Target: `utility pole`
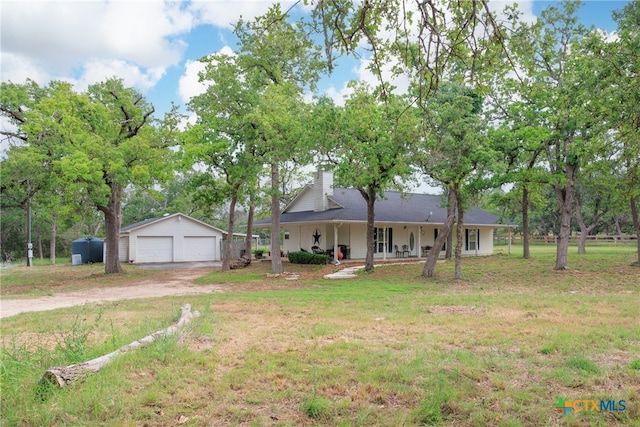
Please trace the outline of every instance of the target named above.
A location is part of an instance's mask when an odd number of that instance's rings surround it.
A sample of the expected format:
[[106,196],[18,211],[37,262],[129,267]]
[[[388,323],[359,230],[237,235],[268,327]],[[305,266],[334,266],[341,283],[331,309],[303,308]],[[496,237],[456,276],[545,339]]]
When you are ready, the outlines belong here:
[[31,240],[31,197],[30,193],[31,191],[30,184],[28,184],[28,191],[29,197],[27,203],[27,266],[32,268],[33,264],[33,246]]

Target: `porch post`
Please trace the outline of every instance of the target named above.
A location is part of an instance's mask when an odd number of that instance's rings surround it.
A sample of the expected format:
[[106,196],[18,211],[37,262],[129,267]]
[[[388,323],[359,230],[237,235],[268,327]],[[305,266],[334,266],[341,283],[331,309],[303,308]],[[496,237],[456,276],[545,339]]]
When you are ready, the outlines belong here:
[[340,262],[338,258],[338,252],[339,248],[338,243],[338,230],[339,226],[338,225],[334,223],[334,260],[336,264],[340,264]]
[[418,248],[417,246],[418,259],[421,259],[422,257],[422,249],[421,240],[422,230],[422,226],[419,226],[418,231]]
[[387,241],[386,237],[387,235],[388,227],[384,227],[383,230],[383,260],[386,261],[387,249]]

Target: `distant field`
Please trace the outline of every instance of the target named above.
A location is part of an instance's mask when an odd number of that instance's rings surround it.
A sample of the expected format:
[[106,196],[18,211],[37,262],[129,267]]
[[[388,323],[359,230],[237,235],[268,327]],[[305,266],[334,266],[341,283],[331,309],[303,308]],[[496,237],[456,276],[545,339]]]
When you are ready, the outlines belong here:
[[[521,246],[513,246],[511,256],[502,245],[492,257],[463,259],[464,281],[453,280],[453,262],[438,264],[438,278],[422,278],[422,264],[378,266],[372,273],[361,272],[355,280],[330,281],[320,277],[335,266],[320,268],[284,265],[286,270],[300,273],[300,279],[267,278],[269,263],[254,263],[250,268],[225,273],[216,271],[197,279],[200,284],[227,284],[226,293],[119,302],[16,316],[2,320],[1,387],[1,425],[363,425],[529,426],[548,425],[640,425],[640,268],[631,265],[637,257],[634,246],[587,246],[588,254],[578,256],[571,247],[568,271],[553,271],[555,246],[541,245],[532,247],[532,260],[521,259]],[[62,391],[37,385],[46,368],[93,358],[175,322],[181,305],[188,302],[203,314],[188,326],[180,338],[163,339],[146,348],[125,355],[87,381]],[[51,283],[74,282],[72,287],[98,285],[101,281],[134,282],[151,277],[161,281],[161,273],[141,272],[133,267],[120,277],[101,275],[99,271],[43,266],[27,271],[13,269],[2,271],[2,292],[26,295],[16,290],[39,282],[39,291],[57,292]],[[558,402],[580,409],[563,414]]]

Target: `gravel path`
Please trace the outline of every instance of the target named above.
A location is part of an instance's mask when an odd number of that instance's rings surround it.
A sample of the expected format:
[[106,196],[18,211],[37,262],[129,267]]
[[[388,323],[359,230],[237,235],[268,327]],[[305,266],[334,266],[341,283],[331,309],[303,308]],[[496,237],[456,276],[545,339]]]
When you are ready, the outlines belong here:
[[129,286],[119,287],[92,288],[84,290],[54,294],[56,295],[30,298],[9,299],[1,298],[0,303],[0,318],[4,318],[27,312],[45,311],[91,303],[131,299],[161,297],[177,295],[199,294],[217,292],[224,292],[221,287],[213,285],[195,285],[191,281],[203,273],[187,274],[183,272],[180,278],[161,283],[147,283]]

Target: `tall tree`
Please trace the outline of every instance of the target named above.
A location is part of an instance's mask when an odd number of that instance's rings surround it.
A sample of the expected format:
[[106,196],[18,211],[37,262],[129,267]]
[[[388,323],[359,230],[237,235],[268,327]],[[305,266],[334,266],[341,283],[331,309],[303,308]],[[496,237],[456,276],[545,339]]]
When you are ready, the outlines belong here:
[[456,278],[462,278],[461,257],[465,206],[468,202],[468,196],[478,191],[484,180],[491,171],[491,165],[494,161],[493,151],[489,144],[481,117],[483,98],[472,90],[456,83],[450,83],[442,85],[429,104],[429,115],[423,118],[423,135],[414,147],[413,159],[415,166],[421,172],[446,189],[448,207],[454,205],[455,209],[448,209],[447,219],[434,245],[435,250],[431,251],[426,259],[423,275],[427,277],[434,277],[436,262],[441,248],[451,231],[453,224],[457,221],[457,241],[455,255],[456,263],[455,274]]
[[[173,129],[159,131],[151,125],[153,107],[134,89],[125,88],[119,79],[111,79],[90,87],[87,93],[77,95],[67,83],[55,83],[48,96],[41,99],[27,112],[27,119],[22,126],[23,131],[30,136],[29,145],[40,155],[46,157],[53,170],[60,178],[63,190],[68,194],[78,194],[80,200],[88,200],[96,209],[104,214],[106,226],[106,252],[105,273],[122,272],[118,257],[118,245],[121,222],[121,206],[125,186],[134,183],[151,185],[156,177],[164,177],[171,167],[169,146]],[[175,127],[176,121],[170,120],[171,125]]]
[[573,213],[576,182],[580,165],[589,162],[586,148],[594,137],[589,129],[592,119],[585,111],[581,98],[581,83],[579,79],[579,56],[573,46],[577,46],[587,30],[578,23],[577,12],[581,2],[564,0],[560,7],[552,6],[546,8],[537,22],[531,25],[521,24],[512,37],[512,46],[525,77],[521,80],[521,94],[530,99],[534,99],[537,124],[551,130],[550,135],[542,143],[549,173],[549,180],[554,189],[559,208],[560,224],[557,245],[555,269],[567,269],[569,243]]
[[[68,177],[82,183],[97,210],[104,214],[106,229],[106,250],[105,273],[118,273],[122,271],[119,260],[119,238],[122,221],[122,202],[125,188],[131,184],[151,186],[157,180],[164,180],[169,176],[172,164],[170,146],[175,145],[174,135],[177,123],[172,111],[166,118],[166,127],[156,128],[152,126],[154,109],[139,92],[132,88],[126,88],[120,79],[111,79],[90,86],[87,94],[88,104],[81,110],[82,130],[77,137],[69,140],[71,152],[79,154],[65,171]],[[91,173],[84,174],[83,170]]]
[[[531,199],[541,192],[541,187],[549,184],[548,171],[544,163],[544,141],[550,138],[550,130],[538,121],[539,96],[545,96],[534,91],[530,92],[522,91],[522,81],[517,78],[507,78],[508,68],[505,64],[487,97],[488,111],[491,121],[498,124],[490,133],[496,150],[501,153],[505,168],[504,173],[496,177],[497,184],[515,184],[513,188],[520,198],[521,225],[523,248],[523,258],[530,259],[530,229],[529,215],[531,208]],[[519,16],[513,10],[514,16]]]
[[282,163],[305,156],[308,151],[302,148],[299,141],[303,139],[306,109],[302,102],[303,88],[314,88],[324,64],[320,60],[318,48],[300,25],[293,25],[286,20],[287,15],[282,13],[277,4],[270,8],[268,12],[252,21],[240,20],[234,30],[240,44],[236,61],[246,77],[245,82],[260,94],[259,100],[248,120],[255,131],[256,153],[260,152],[266,164],[271,166],[271,215],[272,219],[271,234],[272,273],[282,273],[280,231],[280,185],[279,168]]
[[637,240],[637,262],[640,266],[640,109],[640,58],[638,54],[640,50],[640,0],[633,0],[621,10],[614,13],[614,18],[618,25],[618,40],[612,43],[612,47],[604,57],[607,66],[604,70],[610,70],[609,77],[601,84],[612,83],[605,90],[610,91],[612,102],[609,109],[605,111],[608,121],[616,132],[616,139],[619,150],[619,156],[625,172],[624,187],[627,195]]
[[52,169],[48,153],[37,150],[36,144],[42,144],[49,137],[45,134],[31,133],[26,130],[30,120],[30,113],[41,100],[49,96],[56,89],[57,83],[52,83],[50,87],[41,87],[29,79],[25,84],[2,83],[0,87],[0,114],[7,120],[0,132],[9,147],[3,156],[0,166],[0,202],[3,210],[15,208],[25,211],[26,235],[19,240],[24,243],[22,247],[22,251],[29,267],[31,261],[27,254],[27,244],[32,243],[31,234],[31,213],[33,201],[36,194],[48,187],[49,183],[55,179]]
[[209,83],[205,92],[194,97],[189,103],[189,109],[197,115],[196,123],[190,126],[185,133],[184,152],[189,167],[197,164],[211,176],[201,176],[209,184],[207,190],[212,203],[228,202],[228,213],[227,235],[223,250],[223,270],[230,270],[235,224],[235,211],[244,194],[250,194],[256,186],[263,161],[256,155],[255,132],[248,119],[259,100],[259,91],[263,88],[250,86],[246,75],[236,62],[237,57],[223,54],[215,54],[201,59],[205,64],[205,69],[200,76],[200,81]]
[[327,104],[328,100],[321,101],[319,119],[323,121],[318,128],[324,133],[316,135],[316,140],[325,142],[323,148],[327,161],[335,165],[336,178],[338,182],[358,190],[367,203],[367,251],[365,261],[365,270],[370,272],[374,267],[375,202],[377,198],[383,197],[385,191],[402,179],[406,179],[411,172],[408,155],[410,143],[417,138],[419,123],[416,116],[405,112],[406,101],[400,97],[390,94],[381,98],[382,94],[373,90],[366,84],[353,85],[354,93],[347,98],[344,109],[333,109]]

